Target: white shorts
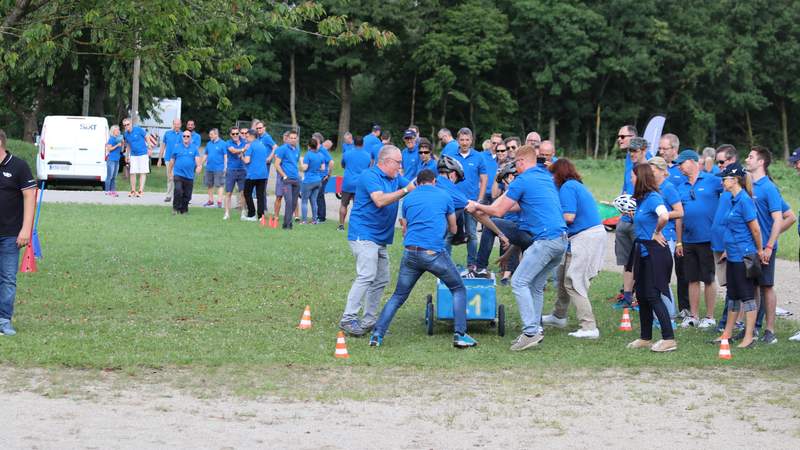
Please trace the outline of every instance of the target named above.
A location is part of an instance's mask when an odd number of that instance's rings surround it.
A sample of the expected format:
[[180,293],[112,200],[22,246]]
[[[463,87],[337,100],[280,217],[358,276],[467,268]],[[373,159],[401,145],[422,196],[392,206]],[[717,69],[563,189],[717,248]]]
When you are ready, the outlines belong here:
[[150,172],[149,165],[150,161],[148,155],[141,155],[137,156],[130,156],[130,174],[146,174]]

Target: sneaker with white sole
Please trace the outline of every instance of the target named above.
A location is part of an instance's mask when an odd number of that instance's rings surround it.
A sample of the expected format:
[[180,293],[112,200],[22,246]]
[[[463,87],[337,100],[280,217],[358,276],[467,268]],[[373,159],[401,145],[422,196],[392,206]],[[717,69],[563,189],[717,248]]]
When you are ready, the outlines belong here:
[[465,332],[464,334],[454,333],[453,340],[453,346],[457,348],[469,348],[477,346],[478,344],[476,340],[467,334]]
[[246,216],[241,218],[242,221],[253,222],[259,221],[258,220],[258,218],[256,216],[248,217]]
[[698,319],[691,316],[689,316],[685,318],[684,319],[680,326],[682,328],[696,327],[699,323]]
[[517,338],[510,348],[511,351],[522,351],[527,349],[532,348],[540,344],[543,340],[543,333],[538,333],[532,336],[527,335],[523,333]]
[[681,319],[686,319],[687,317],[691,317],[691,313],[690,310],[686,309],[682,309],[678,314],[677,317]]
[[702,318],[697,326],[700,329],[707,329],[715,326],[717,321],[713,318],[703,317],[705,318]]
[[228,213],[225,213],[223,217],[223,220],[229,220],[230,216]]
[[576,338],[591,339],[599,339],[600,335],[599,329],[596,328],[591,330],[579,329],[575,331],[567,334],[570,336]]
[[778,340],[774,333],[770,330],[765,330],[763,335],[760,340],[762,343],[769,344],[774,344],[778,342]]
[[552,326],[558,328],[565,328],[567,325],[567,318],[559,318],[553,314],[549,314],[551,315],[546,315],[542,316],[542,325]]
[[788,340],[798,342],[800,342],[800,331],[799,331],[792,336],[788,338]]
[[0,335],[7,336],[12,336],[16,335],[16,330],[12,326],[11,321],[7,319],[0,319]]
[[651,346],[651,351],[656,352],[668,352],[673,351],[677,349],[677,345],[675,340],[669,339],[671,340],[660,340]]
[[650,340],[636,339],[626,345],[626,348],[631,349],[649,348],[652,346],[652,342]]
[[480,278],[487,279],[491,278],[491,274],[486,268],[483,268],[475,270],[474,274],[474,278]]

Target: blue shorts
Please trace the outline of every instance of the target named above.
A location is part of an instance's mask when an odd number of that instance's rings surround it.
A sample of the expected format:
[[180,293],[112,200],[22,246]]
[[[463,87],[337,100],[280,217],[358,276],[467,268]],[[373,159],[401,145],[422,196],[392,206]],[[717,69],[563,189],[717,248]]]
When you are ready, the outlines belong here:
[[225,189],[226,193],[232,193],[233,191],[234,184],[238,185],[239,192],[243,192],[246,176],[246,169],[230,169],[226,172],[225,183]]
[[283,185],[282,178],[279,174],[276,178],[275,189],[275,194],[276,198],[281,197],[283,197],[284,192],[283,189]]

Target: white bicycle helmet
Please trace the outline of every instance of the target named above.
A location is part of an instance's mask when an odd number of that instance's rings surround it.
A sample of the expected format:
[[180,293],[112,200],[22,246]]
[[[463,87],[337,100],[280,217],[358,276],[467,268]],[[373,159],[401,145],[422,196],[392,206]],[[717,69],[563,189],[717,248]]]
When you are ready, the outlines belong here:
[[622,213],[635,212],[637,205],[636,201],[630,194],[622,194],[614,199],[613,204],[616,208],[616,209]]

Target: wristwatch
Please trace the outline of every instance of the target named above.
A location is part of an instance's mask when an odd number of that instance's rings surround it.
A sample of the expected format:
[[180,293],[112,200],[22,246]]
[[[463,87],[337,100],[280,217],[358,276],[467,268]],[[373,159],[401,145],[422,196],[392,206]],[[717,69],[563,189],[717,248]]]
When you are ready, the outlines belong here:
[[403,194],[408,194],[408,190],[407,187],[403,187],[402,190],[405,193]]

